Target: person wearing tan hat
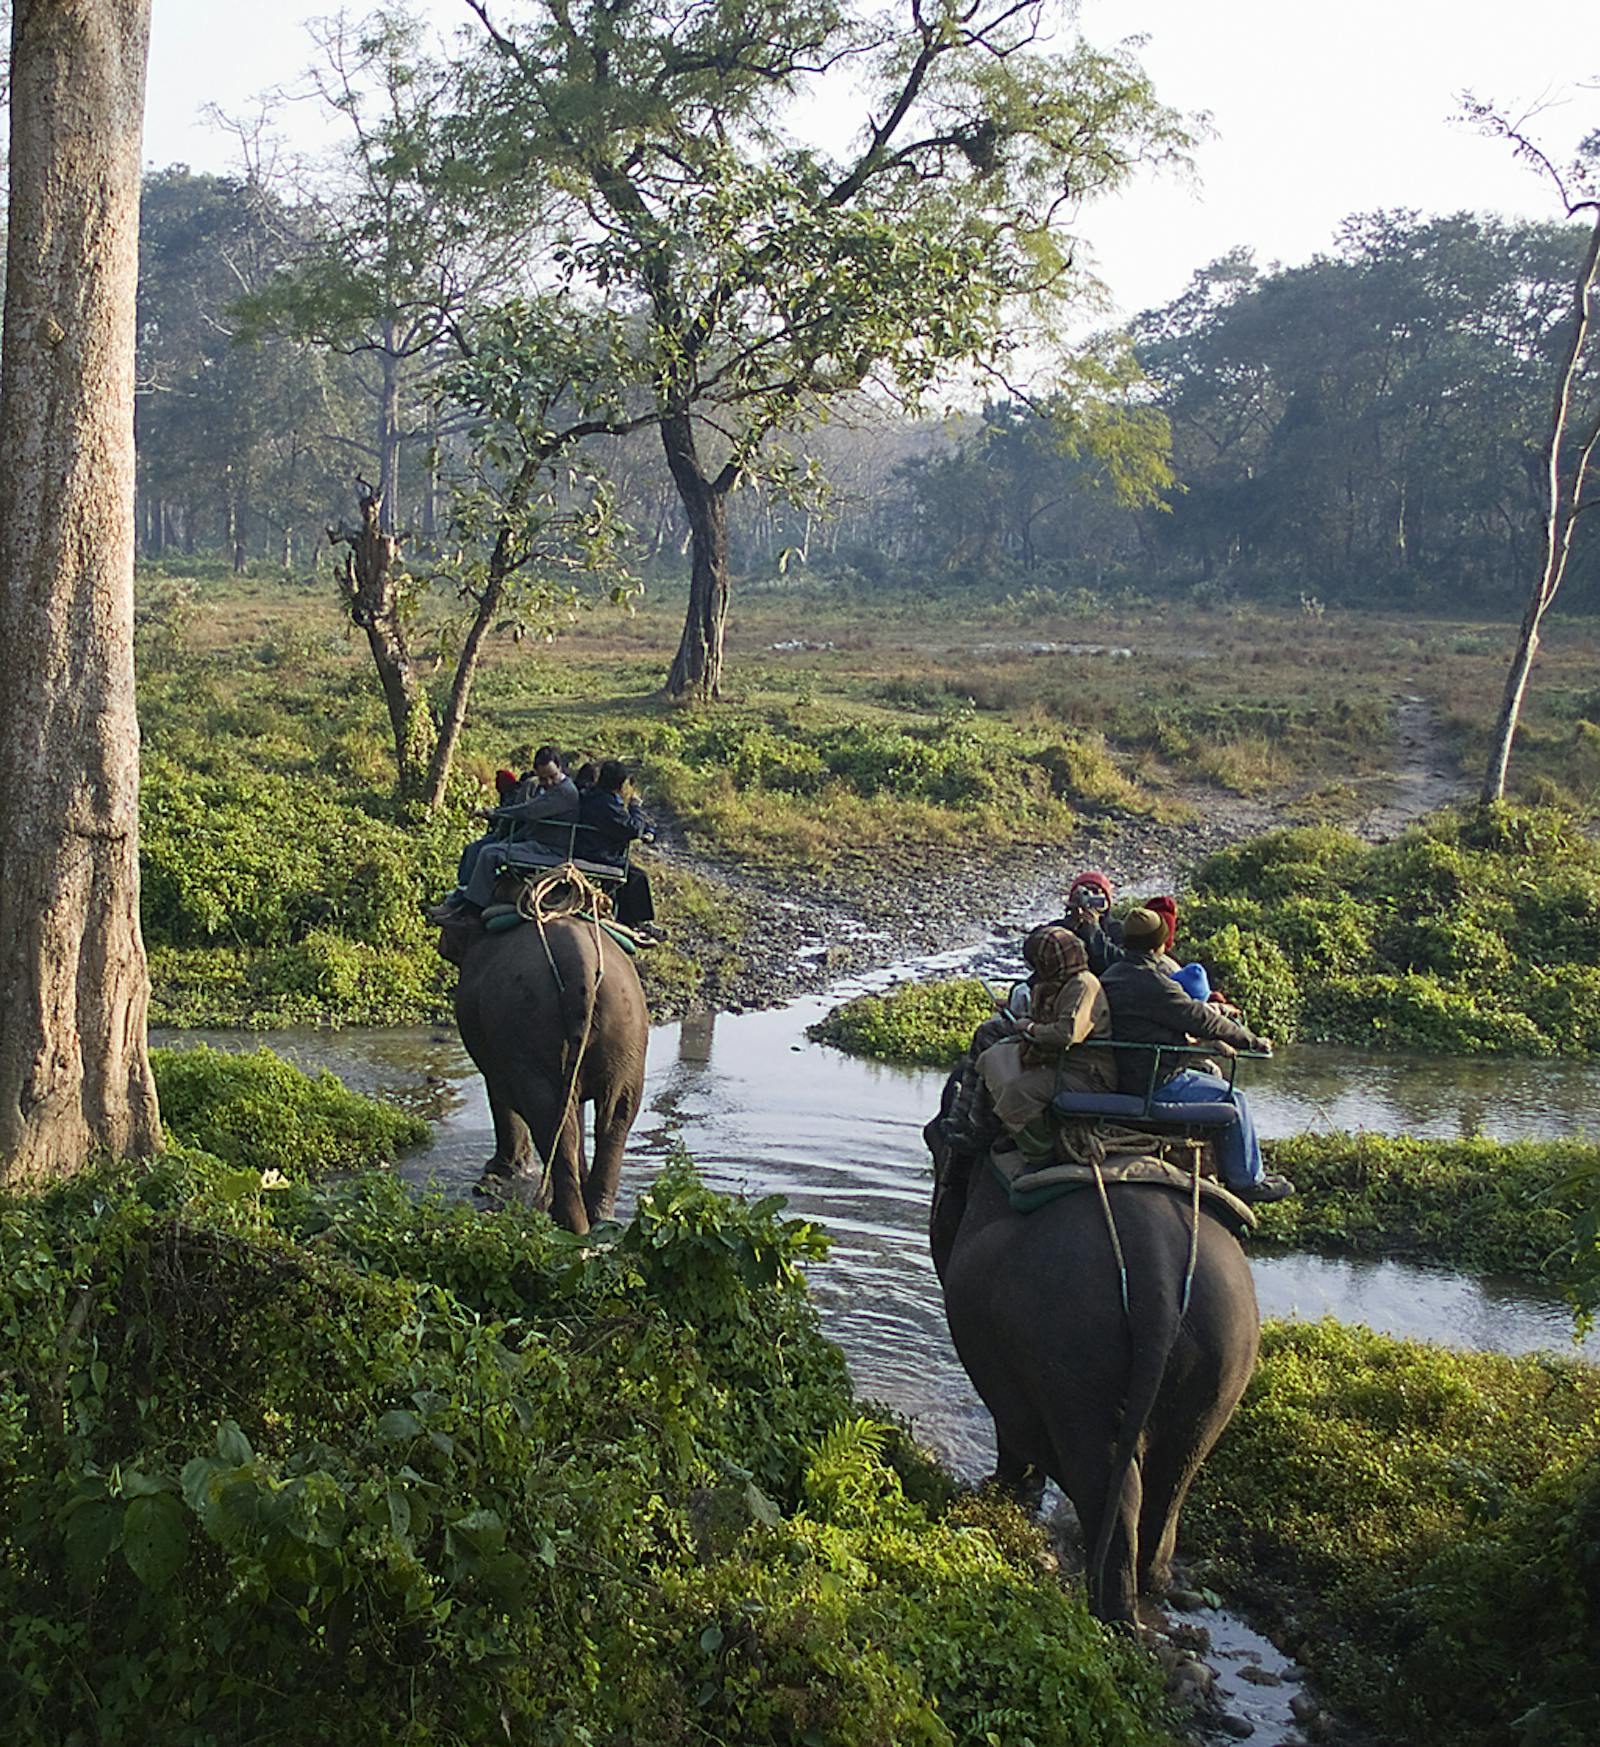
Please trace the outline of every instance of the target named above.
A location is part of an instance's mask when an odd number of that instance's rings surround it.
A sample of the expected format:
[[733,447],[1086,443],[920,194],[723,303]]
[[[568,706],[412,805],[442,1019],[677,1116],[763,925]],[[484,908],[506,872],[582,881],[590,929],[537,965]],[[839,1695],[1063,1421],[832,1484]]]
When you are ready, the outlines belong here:
[[[1272,1043],[1230,1018],[1215,1004],[1192,999],[1163,966],[1168,934],[1167,918],[1150,908],[1134,908],[1123,920],[1124,959],[1108,967],[1101,981],[1111,1012],[1113,1039],[1140,1045],[1181,1045],[1196,1041],[1215,1043],[1224,1051],[1272,1051]],[[1241,1092],[1231,1095],[1238,1119],[1219,1132],[1215,1148],[1224,1182],[1235,1193],[1250,1201],[1278,1200],[1295,1192],[1288,1179],[1265,1170],[1248,1102]],[[1161,1057],[1156,1100],[1159,1105],[1228,1101],[1230,1088],[1222,1076],[1182,1067],[1183,1056]],[[1148,1049],[1117,1051],[1120,1090],[1141,1097],[1149,1080],[1150,1056]]]

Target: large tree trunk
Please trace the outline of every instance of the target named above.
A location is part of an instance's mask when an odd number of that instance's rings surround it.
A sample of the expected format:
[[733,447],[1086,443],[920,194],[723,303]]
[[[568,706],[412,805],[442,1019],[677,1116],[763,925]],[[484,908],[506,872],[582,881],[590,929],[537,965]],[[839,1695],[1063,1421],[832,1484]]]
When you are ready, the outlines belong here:
[[352,623],[366,633],[385,699],[394,741],[397,791],[404,799],[423,795],[435,740],[432,718],[410,656],[398,586],[399,541],[385,529],[382,493],[363,488],[359,493],[360,528],[328,531],[330,540],[347,548],[340,572],[341,593]]
[[663,418],[661,428],[669,469],[689,522],[691,537],[691,574],[690,595],[682,637],[664,688],[668,696],[710,700],[719,697],[730,590],[727,494],[735,476],[728,467],[715,479],[707,479],[699,461],[690,416],[683,412]]
[[15,0],[12,40],[10,203],[3,360],[0,367],[0,964],[0,1183],[42,1182],[80,1167],[93,1152],[138,1156],[160,1148],[159,1114],[146,1049],[148,978],[138,912],[138,747],[132,647],[134,524],[133,388],[141,132],[150,0]]
[[379,462],[378,500],[382,517],[381,526],[386,535],[395,533],[400,441],[400,362],[393,352],[394,336],[393,323],[385,322],[383,329],[384,348],[380,356],[381,367],[378,440]]

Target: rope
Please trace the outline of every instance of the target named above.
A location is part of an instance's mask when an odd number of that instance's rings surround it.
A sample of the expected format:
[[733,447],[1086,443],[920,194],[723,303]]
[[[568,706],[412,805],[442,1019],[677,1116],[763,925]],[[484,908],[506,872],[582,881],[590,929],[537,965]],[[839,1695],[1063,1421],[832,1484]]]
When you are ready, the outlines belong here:
[[1131,1319],[1127,1266],[1106,1187],[1101,1164],[1097,1159],[1093,1163],[1094,1180],[1118,1269],[1120,1282],[1121,1299],[1125,1317]]
[[1193,1282],[1197,1266],[1198,1236],[1200,1221],[1201,1171],[1200,1167],[1201,1151],[1191,1147],[1191,1180],[1190,1233],[1187,1263],[1179,1311],[1180,1322],[1187,1313],[1189,1307]]

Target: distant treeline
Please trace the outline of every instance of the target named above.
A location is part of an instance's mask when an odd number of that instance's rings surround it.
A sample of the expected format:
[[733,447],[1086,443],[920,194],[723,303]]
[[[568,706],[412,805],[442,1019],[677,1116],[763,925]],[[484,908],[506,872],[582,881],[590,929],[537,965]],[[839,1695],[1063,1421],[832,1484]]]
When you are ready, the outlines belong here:
[[[1113,488],[1105,446],[1061,441],[1061,426],[1018,397],[944,421],[910,421],[871,405],[789,442],[827,484],[794,500],[762,487],[737,493],[729,511],[735,565],[750,576],[821,575],[855,591],[904,587],[1014,592],[1172,589],[1329,603],[1516,606],[1542,540],[1539,453],[1582,235],[1574,227],[1392,213],[1350,219],[1331,252],[1303,266],[1262,271],[1239,249],[1200,271],[1179,299],[1139,317],[1130,330],[1158,447],[1170,433],[1172,484],[1156,507],[1125,508]],[[191,174],[180,166],[148,177],[143,212],[138,420],[140,543],[147,558],[184,554],[303,567],[330,524],[352,519],[356,476],[377,479],[387,444],[398,526],[422,546],[444,525],[439,469],[460,429],[436,410],[437,358],[336,351],[251,320],[250,304],[304,253],[315,214],[249,181]],[[679,567],[687,530],[655,431],[596,442],[589,460],[609,477],[640,569]],[[1600,558],[1580,540],[1566,597],[1575,607],[1600,600]]]

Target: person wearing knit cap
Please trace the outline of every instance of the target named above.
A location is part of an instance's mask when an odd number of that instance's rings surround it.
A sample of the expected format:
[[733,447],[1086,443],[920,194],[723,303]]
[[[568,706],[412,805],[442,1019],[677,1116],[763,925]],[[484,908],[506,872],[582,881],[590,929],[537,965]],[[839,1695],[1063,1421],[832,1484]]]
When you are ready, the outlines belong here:
[[1033,930],[1024,946],[1024,958],[1034,973],[1031,1006],[1016,1035],[990,1045],[978,1058],[977,1066],[990,1094],[995,1114],[1026,1156],[1044,1157],[1053,1151],[1054,1133],[1045,1115],[1057,1090],[1101,1093],[1114,1090],[1116,1071],[1112,1052],[1081,1047],[1089,1038],[1110,1039],[1110,1011],[1098,979],[1089,970],[1084,944],[1068,929],[1047,925]]
[[1175,948],[1177,925],[1178,908],[1175,898],[1169,895],[1162,895],[1151,898],[1145,906],[1164,918],[1167,925],[1167,935],[1164,945],[1164,951],[1175,960]]
[[1049,925],[1068,929],[1082,941],[1086,950],[1089,970],[1098,977],[1121,956],[1121,925],[1109,916],[1113,893],[1112,884],[1106,874],[1095,868],[1078,873],[1071,882],[1064,915]]
[[[1271,1042],[1232,1020],[1215,1004],[1191,998],[1163,966],[1168,920],[1150,907],[1137,907],[1123,919],[1124,959],[1109,967],[1101,982],[1111,1010],[1113,1039],[1132,1045],[1181,1045],[1196,1041],[1213,1042],[1226,1051],[1272,1051]],[[1224,1183],[1236,1194],[1249,1201],[1275,1201],[1295,1192],[1289,1180],[1265,1170],[1248,1102],[1242,1093],[1233,1091],[1237,1120],[1219,1131],[1215,1149]],[[1160,1056],[1156,1101],[1160,1106],[1228,1101],[1229,1083],[1219,1075],[1182,1067],[1183,1056]],[[1150,1076],[1150,1050],[1117,1051],[1120,1088],[1124,1094],[1143,1096]]]

